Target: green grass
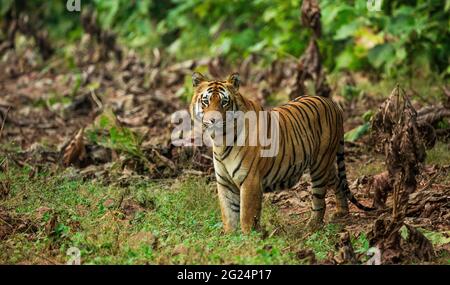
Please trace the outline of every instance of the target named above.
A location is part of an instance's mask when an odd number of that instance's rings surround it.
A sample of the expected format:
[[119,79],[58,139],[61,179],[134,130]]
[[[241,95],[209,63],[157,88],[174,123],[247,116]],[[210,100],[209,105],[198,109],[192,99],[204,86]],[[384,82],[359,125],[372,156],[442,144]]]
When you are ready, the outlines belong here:
[[[429,164],[433,164],[441,166],[446,166],[450,165],[450,146],[447,144],[440,142],[438,142],[433,148],[427,151],[426,163]],[[446,176],[442,177],[439,182],[442,183],[446,183],[444,184],[450,183],[450,172],[447,171],[447,172]]]
[[355,168],[355,170],[357,177],[366,176],[370,176],[374,175],[379,174],[385,171],[386,168],[382,159],[375,159],[377,160],[370,161],[370,163],[358,165],[358,168]]
[[[322,230],[309,234],[298,218],[283,216],[278,208],[266,201],[262,218],[262,231],[244,235],[239,232],[228,234],[223,233],[215,186],[205,178],[184,177],[174,180],[149,181],[141,179],[125,188],[94,181],[84,181],[68,169],[63,172],[53,172],[46,170],[37,173],[26,167],[21,169],[13,167],[8,171],[0,173],[0,180],[9,182],[10,192],[6,198],[0,201],[0,211],[6,211],[26,226],[17,226],[0,244],[0,264],[66,263],[70,258],[66,253],[70,247],[80,248],[82,264],[300,264],[308,262],[297,258],[299,250],[312,249],[319,261],[326,259],[330,252],[335,252],[342,226],[328,223]],[[356,252],[363,253],[369,248],[365,233],[361,233],[351,239]],[[426,232],[441,244],[444,239],[432,232]],[[0,234],[3,225],[0,219]]]
[[427,152],[426,164],[449,165],[450,163],[450,145],[446,144],[442,142],[438,142],[433,148],[428,151]]
[[286,264],[298,264],[304,262],[297,259],[296,254],[300,249],[309,248],[314,250],[319,260],[325,258],[329,251],[335,251],[334,245],[338,229],[336,225],[329,225],[322,230],[312,235],[304,237],[299,234],[280,230],[284,223],[278,215],[279,211],[275,206],[265,203],[262,221],[263,231],[244,235],[239,232],[228,234],[223,233],[215,187],[215,183],[208,183],[206,178],[183,178],[156,182],[142,181],[126,188],[106,185],[99,182],[85,181],[67,173],[71,172],[53,173],[43,171],[33,175],[30,168],[17,169],[12,167],[8,173],[0,173],[0,179],[9,179],[11,187],[8,197],[0,202],[0,208],[22,219],[28,219],[37,228],[32,231],[17,230],[0,243],[0,263],[65,263],[68,259],[66,252],[71,247],[78,247],[81,251],[82,264]]

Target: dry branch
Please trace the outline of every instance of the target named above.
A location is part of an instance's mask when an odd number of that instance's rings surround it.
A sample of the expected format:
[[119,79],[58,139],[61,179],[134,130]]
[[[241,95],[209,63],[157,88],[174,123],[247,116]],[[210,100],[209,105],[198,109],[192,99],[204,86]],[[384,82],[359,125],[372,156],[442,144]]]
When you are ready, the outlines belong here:
[[85,32],[94,38],[98,42],[101,47],[101,60],[105,60],[109,58],[109,52],[112,51],[117,60],[120,61],[122,60],[122,52],[121,48],[117,45],[116,40],[116,35],[109,31],[102,29],[97,22],[96,16],[91,10],[87,10],[82,13],[81,20],[82,25]]
[[302,25],[311,29],[312,33],[307,49],[300,59],[298,65],[296,72],[296,78],[292,85],[289,97],[293,99],[306,94],[305,81],[308,80],[313,80],[315,88],[316,95],[325,97],[329,97],[331,93],[331,89],[326,81],[326,76],[322,66],[320,52],[317,44],[317,40],[321,35],[320,8],[316,0],[306,0],[302,2],[301,11],[301,19]]
[[[393,189],[393,209],[391,217],[382,216],[375,223],[369,235],[371,244],[379,247],[382,252],[382,258],[385,263],[396,263],[405,258],[403,241],[399,231],[404,226],[404,222],[408,209],[410,195],[417,189],[417,182],[416,178],[422,168],[422,164],[425,159],[425,147],[418,129],[417,117],[417,113],[403,90],[397,85],[388,99],[384,102],[375,116],[372,125],[374,137],[378,143],[378,148],[383,149],[385,153],[388,176]],[[417,236],[417,231],[407,227],[409,232]],[[422,256],[425,257],[429,258],[429,253]]]

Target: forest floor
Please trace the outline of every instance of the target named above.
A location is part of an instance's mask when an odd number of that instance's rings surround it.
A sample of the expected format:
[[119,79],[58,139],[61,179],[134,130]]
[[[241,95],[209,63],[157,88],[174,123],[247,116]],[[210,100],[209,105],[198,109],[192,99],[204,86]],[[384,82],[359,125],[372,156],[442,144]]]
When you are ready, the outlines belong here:
[[[387,199],[386,208],[373,213],[363,212],[351,205],[349,218],[333,224],[328,219],[334,210],[334,197],[330,192],[327,196],[326,226],[313,234],[304,228],[310,212],[309,180],[305,177],[295,189],[265,195],[261,230],[248,235],[223,233],[216,193],[210,152],[207,148],[176,147],[171,144],[171,114],[187,107],[191,91],[190,75],[193,69],[207,72],[215,77],[223,78],[232,68],[218,59],[207,59],[170,64],[164,63],[159,52],[154,52],[152,62],[145,62],[132,52],[121,61],[98,61],[98,55],[86,52],[81,48],[73,51],[73,55],[61,54],[44,64],[36,61],[32,50],[26,48],[20,52],[9,52],[1,62],[0,87],[0,121],[2,125],[0,138],[0,264],[60,264],[69,261],[68,249],[72,247],[80,249],[82,264],[310,264],[314,263],[333,264],[348,263],[340,254],[343,233],[347,232],[356,257],[354,263],[365,263],[370,245],[369,233],[379,215],[390,211],[391,197]],[[405,222],[422,232],[433,245],[433,257],[423,258],[420,253],[398,257],[398,263],[450,264],[450,149],[448,138],[439,138],[435,146],[427,151],[427,160],[418,178],[419,184],[412,203],[418,210],[408,215]],[[372,185],[367,181],[386,170],[384,156],[374,152],[369,136],[365,135],[354,142],[346,143],[346,165],[352,190],[364,205],[373,205]],[[292,64],[280,63],[281,68],[271,68],[266,72],[256,64],[246,62],[236,68],[244,79],[242,94],[256,98],[268,106],[287,100],[284,85],[292,75],[289,70]],[[341,95],[342,82],[337,78],[332,86],[334,99],[342,103],[346,111],[345,130],[349,130],[364,123],[362,115],[369,110],[376,111],[395,84],[386,80],[373,84],[362,75],[355,74],[355,88],[362,92],[348,100]],[[437,94],[439,90],[420,87],[411,92],[416,107],[438,104],[441,96],[421,96],[426,92]]]

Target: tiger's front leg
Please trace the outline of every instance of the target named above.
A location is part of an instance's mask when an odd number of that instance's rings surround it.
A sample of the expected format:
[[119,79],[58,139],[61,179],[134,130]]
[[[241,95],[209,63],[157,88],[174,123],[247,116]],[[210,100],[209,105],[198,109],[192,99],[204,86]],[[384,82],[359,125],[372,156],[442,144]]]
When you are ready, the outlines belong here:
[[222,220],[224,227],[225,232],[228,233],[238,229],[239,224],[240,210],[240,201],[239,192],[237,188],[229,187],[218,183],[218,192],[219,200],[221,211]]
[[260,220],[262,204],[262,200],[263,194],[262,187],[260,179],[256,175],[253,177],[250,176],[241,186],[240,209],[240,217],[241,229],[243,233],[249,233],[253,229],[257,229]]

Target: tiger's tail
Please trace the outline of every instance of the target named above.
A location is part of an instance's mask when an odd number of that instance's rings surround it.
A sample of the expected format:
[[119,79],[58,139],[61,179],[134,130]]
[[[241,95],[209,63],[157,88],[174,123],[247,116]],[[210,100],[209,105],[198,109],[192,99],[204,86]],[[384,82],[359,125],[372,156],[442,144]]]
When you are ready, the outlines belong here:
[[344,194],[344,196],[358,208],[365,211],[371,211],[375,210],[375,208],[362,205],[356,198],[350,190],[348,184],[348,182],[346,176],[345,162],[344,147],[344,141],[342,138],[339,143],[339,145],[337,155],[338,176],[339,182],[338,186],[340,189]]

